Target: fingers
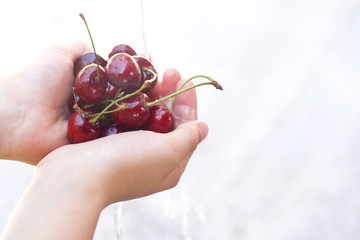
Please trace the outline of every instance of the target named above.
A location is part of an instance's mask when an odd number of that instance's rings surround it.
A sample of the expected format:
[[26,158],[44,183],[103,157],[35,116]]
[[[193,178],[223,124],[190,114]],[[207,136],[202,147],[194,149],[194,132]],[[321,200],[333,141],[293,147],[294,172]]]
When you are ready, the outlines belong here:
[[163,76],[162,81],[157,83],[155,87],[151,92],[149,95],[150,99],[155,100],[172,93],[176,91],[177,87],[176,89],[177,84],[181,79],[180,73],[177,70],[173,69],[168,69],[164,72]]
[[177,146],[173,150],[172,154],[177,157],[175,158],[171,168],[170,168],[166,177],[162,182],[163,184],[164,190],[169,189],[175,187],[178,183],[193,153],[196,149],[200,142],[205,139],[208,133],[208,127],[206,123],[197,121],[193,121],[182,124],[176,130],[168,134],[171,139],[173,146]]
[[[126,164],[127,170],[122,174],[118,174],[125,171],[114,166],[112,169],[118,169],[119,172],[113,176],[118,176],[127,177],[127,182],[123,179],[116,184],[116,189],[119,189],[119,185],[126,183],[121,189],[129,189],[126,191],[132,194],[122,194],[127,199],[144,196],[175,187],[179,181],[184,171],[191,156],[199,144],[208,134],[208,128],[205,122],[193,121],[182,124],[174,131],[167,134],[162,134],[148,135],[149,139],[146,144],[141,144],[143,147],[137,161],[133,158],[135,153],[132,153],[131,161]],[[133,184],[129,190],[130,183]],[[145,134],[150,132],[141,132]],[[111,180],[112,183],[115,177]]]
[[168,138],[172,138],[168,141],[172,141],[172,144],[177,147],[172,149],[177,152],[173,153],[181,156],[182,155],[187,155],[195,150],[200,142],[205,139],[208,133],[208,127],[206,123],[198,121],[190,121],[180,125],[173,131],[167,134]]
[[174,93],[177,89],[177,85],[180,80],[181,80],[181,76],[179,72],[177,70],[173,69],[167,69],[164,73],[163,77],[163,81],[161,83],[161,95],[164,96]]
[[[197,119],[197,106],[196,93],[194,89],[182,93],[177,96],[173,106],[173,110],[176,120],[176,127],[180,124],[188,121],[192,121]],[[177,91],[185,81],[181,79],[181,75],[177,70],[173,69],[167,69],[164,73],[163,77],[162,82],[159,82],[153,91],[150,97],[152,100],[169,95]],[[186,88],[193,85],[191,81],[182,88]],[[165,102],[172,101],[169,100]]]
[[[196,93],[194,89],[187,91],[178,95],[173,106],[173,111],[177,120],[175,125],[185,122],[195,120],[197,119],[197,110]],[[161,94],[164,96],[171,94],[177,91],[186,80],[181,80],[181,75],[177,70],[173,69],[168,69],[164,74],[163,81],[161,85]],[[186,88],[190,86],[194,84],[190,82],[183,87]]]
[[[192,121],[197,119],[197,101],[195,88],[185,92],[178,95],[175,100],[173,107],[173,111],[176,119],[176,125],[189,121]],[[185,80],[182,80],[177,83],[177,88],[178,88],[183,84]],[[184,86],[184,89],[193,85],[193,84],[194,83],[190,82]]]

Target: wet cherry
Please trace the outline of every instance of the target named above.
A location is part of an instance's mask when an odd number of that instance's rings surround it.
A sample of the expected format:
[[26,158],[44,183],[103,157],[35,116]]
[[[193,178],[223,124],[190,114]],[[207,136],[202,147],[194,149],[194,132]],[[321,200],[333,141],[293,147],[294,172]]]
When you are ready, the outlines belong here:
[[[142,56],[133,56],[133,57],[138,64],[141,70],[142,77],[141,82],[142,83],[147,80],[151,80],[154,77],[152,73],[148,71],[145,71],[144,68],[145,68],[149,69],[153,71],[157,74],[157,73],[152,63],[146,58]],[[158,80],[157,76],[154,81],[149,86],[142,90],[145,93],[149,93],[155,86]]]
[[[86,117],[83,113],[74,112],[68,121],[68,136],[69,140],[73,143],[79,143],[88,141],[93,140],[100,137],[101,133],[100,129],[100,125],[99,121],[97,121],[93,124],[89,124],[90,117]],[[95,114],[95,111],[90,109],[85,109],[81,110],[89,114]]]
[[132,56],[126,53],[117,53],[110,58],[105,69],[105,77],[108,82],[117,88],[121,88],[121,90],[128,93],[137,90],[141,85],[141,71],[139,66]]
[[115,46],[110,53],[108,57],[109,59],[114,55],[117,53],[126,53],[132,56],[137,55],[134,49],[128,45],[126,44],[120,44],[116,46]]
[[166,107],[158,104],[151,107],[150,106],[149,113],[149,117],[147,121],[143,127],[143,129],[161,133],[167,133],[172,131],[175,127],[175,118],[172,112]]
[[[76,77],[75,82],[75,91],[78,96],[86,102],[89,103],[96,104],[103,100],[104,96],[106,92],[107,83],[105,80],[105,73],[103,68],[101,67],[98,68],[96,64],[91,64],[86,66],[80,71]],[[98,70],[99,72],[99,79],[98,76]]]
[[[74,66],[74,74],[75,78],[76,76],[81,69],[88,65],[96,62],[95,54],[91,52],[90,52],[81,56],[75,61]],[[103,67],[104,68],[106,67],[107,61],[97,54],[99,65]]]
[[128,129],[139,129],[147,120],[149,116],[149,108],[146,106],[147,102],[147,96],[143,93],[138,93],[121,101],[116,104],[120,105],[113,108],[118,110],[112,113],[112,118],[122,127]]

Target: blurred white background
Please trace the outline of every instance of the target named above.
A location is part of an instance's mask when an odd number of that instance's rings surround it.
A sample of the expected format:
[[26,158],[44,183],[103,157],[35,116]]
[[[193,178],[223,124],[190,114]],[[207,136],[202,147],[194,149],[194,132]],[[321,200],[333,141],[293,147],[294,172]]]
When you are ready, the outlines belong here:
[[[209,124],[210,132],[193,156],[178,186],[174,189],[145,198],[124,202],[120,219],[122,240],[149,239],[208,239],[242,239],[246,240],[281,239],[360,239],[360,21],[360,2],[356,0],[225,0],[221,1],[189,0],[178,1],[144,0],[149,32],[149,41],[155,66],[160,73],[170,66],[179,69],[185,78],[197,74],[207,74],[218,80],[224,87],[223,93],[207,87],[198,89],[199,118]],[[89,41],[85,26],[77,14],[83,11],[90,26],[98,52],[106,57],[111,48],[119,43],[129,43],[139,52],[143,51],[140,1],[98,1],[68,0],[58,1],[32,0],[15,0],[0,3],[0,50],[1,76],[5,76],[21,68],[49,45],[79,40]],[[0,163],[0,231],[2,231],[11,212],[32,178],[34,167],[2,159]],[[115,230],[113,218],[114,206],[109,206],[101,216],[94,239],[115,239]]]

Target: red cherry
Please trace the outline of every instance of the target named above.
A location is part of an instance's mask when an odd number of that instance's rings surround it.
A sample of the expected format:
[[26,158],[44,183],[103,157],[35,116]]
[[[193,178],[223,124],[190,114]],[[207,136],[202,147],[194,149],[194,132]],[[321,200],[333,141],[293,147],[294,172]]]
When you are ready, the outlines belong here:
[[75,82],[75,91],[78,96],[86,102],[89,103],[96,104],[103,100],[106,90],[107,84],[105,80],[105,73],[103,68],[99,66],[100,78],[101,79],[97,79],[98,72],[98,68],[96,64],[91,64],[86,66],[80,71],[76,77]]
[[132,56],[126,53],[117,53],[110,58],[107,65],[105,69],[105,77],[108,82],[117,88],[121,88],[122,91],[127,92],[131,92],[137,90],[141,85],[141,71],[139,66]]
[[120,44],[116,46],[115,46],[110,53],[108,58],[110,59],[111,57],[117,53],[126,53],[132,56],[136,55],[136,54],[135,50],[128,45],[124,44]]
[[175,127],[175,118],[173,114],[168,108],[161,105],[155,105],[151,107],[150,106],[149,112],[150,112],[148,120],[143,127],[144,130],[148,130],[156,132],[163,133],[171,132]]
[[[95,54],[91,52],[90,52],[81,56],[75,61],[74,66],[74,76],[77,76],[78,72],[83,68],[88,65],[94,63],[96,64],[96,61]],[[97,54],[96,56],[97,56],[100,67],[101,65],[104,69],[106,67],[107,61]]]
[[[153,74],[151,72],[143,70],[143,68],[146,68],[151,70],[157,73],[153,65],[147,58],[140,56],[133,56],[133,57],[138,64],[141,70],[142,76],[142,83],[143,85],[144,81],[149,80],[153,78]],[[145,93],[149,93],[155,86],[158,80],[158,77],[156,77],[156,78],[149,86],[142,90]]]
[[[94,125],[88,122],[92,119],[89,117],[84,117],[86,116],[80,113],[76,112],[71,115],[71,116],[68,122],[68,136],[69,140],[73,143],[79,143],[88,141],[93,140],[99,138],[101,134],[99,121],[96,121]],[[83,111],[89,114],[95,114],[95,111],[90,109],[83,109]]]
[[101,136],[103,137],[119,133],[127,131],[125,129],[120,126],[118,125],[120,124],[114,123],[113,124],[107,125],[101,129]]
[[139,129],[147,120],[149,116],[149,108],[145,105],[147,104],[146,95],[143,93],[137,93],[137,94],[118,102],[119,108],[118,106],[114,108],[119,110],[112,113],[112,118],[122,127],[128,129]]

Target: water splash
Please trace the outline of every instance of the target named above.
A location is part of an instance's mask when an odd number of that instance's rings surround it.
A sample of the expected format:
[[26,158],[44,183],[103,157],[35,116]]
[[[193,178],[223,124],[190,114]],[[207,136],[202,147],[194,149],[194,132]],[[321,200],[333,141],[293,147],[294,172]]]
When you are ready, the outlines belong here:
[[118,202],[113,204],[114,208],[114,222],[115,232],[116,240],[120,240],[123,239],[123,235],[122,237],[123,231],[122,227],[123,225],[122,221],[123,211],[123,204],[122,202]]
[[196,221],[202,224],[206,223],[207,219],[202,205],[198,203],[193,202],[190,197],[188,193],[184,184],[179,184],[178,189],[176,189],[169,191],[167,197],[164,198],[162,203],[163,207],[163,213],[165,217],[168,221],[168,232],[166,235],[165,239],[167,239],[175,234],[174,230],[179,229],[179,233],[184,240],[190,240],[195,239],[191,232],[191,228],[190,223]]

